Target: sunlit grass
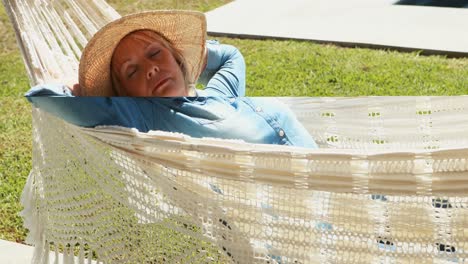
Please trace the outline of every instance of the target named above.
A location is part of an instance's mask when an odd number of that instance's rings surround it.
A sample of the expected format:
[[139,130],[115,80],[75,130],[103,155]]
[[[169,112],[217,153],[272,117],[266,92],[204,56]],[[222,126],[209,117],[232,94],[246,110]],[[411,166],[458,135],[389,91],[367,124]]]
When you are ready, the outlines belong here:
[[[363,49],[342,48],[331,45],[322,45],[301,41],[247,40],[220,38],[221,42],[236,45],[245,56],[247,65],[247,95],[252,96],[350,96],[373,95],[459,95],[468,93],[468,59],[449,59],[439,56],[420,56],[416,53],[401,53],[393,51]],[[0,5],[0,33],[2,37],[0,44],[0,228],[0,239],[24,242],[25,231],[22,227],[22,219],[16,215],[20,211],[19,198],[25,179],[31,168],[31,125],[30,106],[22,96],[29,88],[29,84],[11,25],[8,20],[4,8]],[[139,10],[158,9],[192,9],[207,11],[229,2],[225,0],[164,0],[160,1],[146,0],[110,0],[109,2],[122,14],[132,13]]]

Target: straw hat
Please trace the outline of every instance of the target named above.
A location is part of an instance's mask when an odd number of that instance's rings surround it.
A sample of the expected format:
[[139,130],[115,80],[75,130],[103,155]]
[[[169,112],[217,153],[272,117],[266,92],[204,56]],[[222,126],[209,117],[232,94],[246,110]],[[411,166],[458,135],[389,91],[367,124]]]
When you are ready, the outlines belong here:
[[180,50],[186,62],[189,79],[189,83],[195,83],[201,72],[203,64],[203,58],[205,50],[206,30],[206,20],[204,14],[196,11],[151,11],[125,16],[108,24],[98,31],[88,43],[83,52],[81,57],[79,69],[79,82],[83,96],[116,96],[112,88],[111,69],[111,61],[114,50],[122,39],[129,34],[138,30],[151,30],[160,34],[170,41],[176,49]]

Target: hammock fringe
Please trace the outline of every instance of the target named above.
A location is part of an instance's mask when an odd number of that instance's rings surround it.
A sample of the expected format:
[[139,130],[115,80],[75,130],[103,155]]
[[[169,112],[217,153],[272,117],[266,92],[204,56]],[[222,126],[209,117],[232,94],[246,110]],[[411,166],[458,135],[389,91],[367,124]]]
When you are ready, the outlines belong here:
[[[352,98],[280,98],[289,106],[320,146],[318,150],[268,145],[256,145],[234,140],[202,139],[158,131],[143,133],[130,129],[111,127],[87,129],[74,126],[33,108],[33,167],[22,194],[24,226],[30,230],[26,242],[35,245],[33,263],[78,263],[321,263],[414,263],[468,262],[468,193],[468,97],[455,97],[374,97]],[[79,51],[96,30],[120,15],[103,0],[2,0],[14,25],[32,84],[77,79]]]

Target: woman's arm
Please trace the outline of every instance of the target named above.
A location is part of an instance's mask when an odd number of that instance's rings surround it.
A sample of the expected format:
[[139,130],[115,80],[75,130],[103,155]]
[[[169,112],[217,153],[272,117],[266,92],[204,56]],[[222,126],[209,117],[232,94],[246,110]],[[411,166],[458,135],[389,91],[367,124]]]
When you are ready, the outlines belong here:
[[79,126],[88,127],[94,127],[100,125],[115,125],[133,128],[137,128],[140,131],[148,131],[147,124],[141,117],[141,111],[137,106],[134,100],[126,97],[118,98],[96,97],[74,97],[67,86],[60,84],[49,84],[36,86],[30,89],[25,95],[30,102],[35,106],[56,116],[63,119],[68,122]]
[[199,82],[206,85],[205,91],[210,95],[217,96],[215,95],[236,96],[234,97],[245,96],[245,74],[246,70],[244,58],[238,49],[233,46],[221,44],[219,42],[211,40],[207,42],[207,64],[204,71],[200,77]]

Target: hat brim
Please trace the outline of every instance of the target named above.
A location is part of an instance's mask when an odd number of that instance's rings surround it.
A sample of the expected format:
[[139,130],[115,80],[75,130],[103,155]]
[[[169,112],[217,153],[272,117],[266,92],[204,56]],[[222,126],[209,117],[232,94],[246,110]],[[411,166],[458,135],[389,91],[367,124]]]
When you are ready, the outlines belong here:
[[181,51],[186,63],[186,68],[188,72],[189,83],[195,83],[201,72],[204,60],[206,33],[206,20],[204,14],[196,11],[178,11],[152,11],[129,15],[118,19],[106,25],[95,34],[88,43],[83,52],[80,60],[79,73],[79,82],[81,90],[83,96],[117,96],[112,88],[111,67],[111,62],[114,51],[119,43],[124,37],[133,32],[139,30],[152,30],[162,35],[173,44],[175,49]]

